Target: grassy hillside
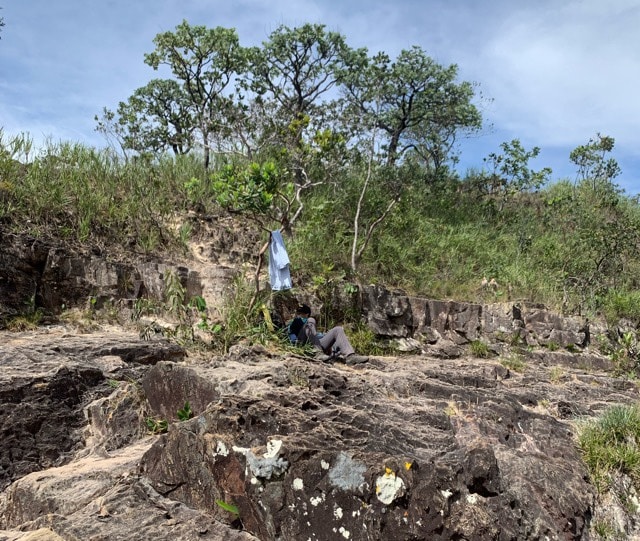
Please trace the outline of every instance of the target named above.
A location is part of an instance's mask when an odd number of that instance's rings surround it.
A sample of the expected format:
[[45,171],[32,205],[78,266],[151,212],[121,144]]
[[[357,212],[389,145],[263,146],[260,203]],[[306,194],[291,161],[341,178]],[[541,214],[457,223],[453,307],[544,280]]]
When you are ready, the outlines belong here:
[[[361,165],[346,165],[340,182],[325,182],[308,191],[288,244],[293,271],[299,281],[319,285],[338,280],[356,283],[381,283],[430,297],[474,301],[527,299],[567,313],[597,314],[640,322],[640,294],[637,289],[640,272],[640,210],[637,200],[626,196],[612,183],[586,179],[576,184],[563,181],[535,190],[487,189],[487,179],[471,175],[464,179],[446,174],[435,180],[419,170],[399,181],[411,183],[403,196],[373,231],[354,271],[352,256],[355,216],[365,176]],[[206,173],[198,156],[187,156],[124,160],[108,150],[99,151],[76,144],[53,145],[33,156],[28,140],[15,137],[0,148],[0,227],[6,231],[27,233],[37,237],[56,237],[70,242],[107,245],[131,252],[182,251],[192,232],[187,216],[208,216],[227,212],[221,205],[219,165]],[[371,182],[360,215],[372,222],[384,201],[388,184]],[[281,226],[268,211],[261,216],[243,214],[252,223],[267,230]]]

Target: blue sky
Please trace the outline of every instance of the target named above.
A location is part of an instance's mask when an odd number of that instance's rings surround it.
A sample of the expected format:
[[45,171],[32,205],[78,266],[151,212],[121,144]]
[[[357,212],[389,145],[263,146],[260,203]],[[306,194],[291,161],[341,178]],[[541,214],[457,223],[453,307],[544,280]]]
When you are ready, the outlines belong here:
[[487,126],[481,136],[461,143],[461,174],[469,167],[483,167],[482,157],[499,150],[499,143],[518,138],[527,149],[537,145],[542,150],[533,168],[552,167],[554,179],[575,179],[575,168],[569,161],[569,151],[600,133],[616,138],[614,154],[624,172],[616,181],[628,194],[640,194],[640,101],[637,97],[640,79],[640,0],[315,0],[225,0],[0,0],[1,13],[6,25],[0,34],[0,126],[6,136],[26,131],[40,147],[46,139],[81,142],[102,147],[106,142],[95,130],[94,116],[105,107],[113,109],[157,74],[143,62],[143,54],[153,51],[153,38],[158,33],[173,29],[185,18],[190,24],[236,28],[243,45],[259,45],[279,25],[297,26],[308,22],[325,24],[329,30],[341,31],[351,46],[386,52],[392,57],[416,44],[442,65],[458,64],[460,80],[475,82],[485,100],[478,101]]

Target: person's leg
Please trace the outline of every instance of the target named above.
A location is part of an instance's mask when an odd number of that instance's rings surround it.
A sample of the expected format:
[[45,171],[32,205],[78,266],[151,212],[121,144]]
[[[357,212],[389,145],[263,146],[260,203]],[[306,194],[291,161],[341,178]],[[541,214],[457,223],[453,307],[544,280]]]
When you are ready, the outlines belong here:
[[309,317],[307,321],[303,327],[298,335],[298,339],[301,344],[311,343],[314,346],[321,349],[324,349],[317,335],[316,322],[313,317]]
[[342,326],[337,326],[326,332],[323,337],[319,339],[319,343],[325,352],[332,352],[333,349],[338,349],[340,354],[345,357],[346,357],[354,353],[354,350],[349,341]]

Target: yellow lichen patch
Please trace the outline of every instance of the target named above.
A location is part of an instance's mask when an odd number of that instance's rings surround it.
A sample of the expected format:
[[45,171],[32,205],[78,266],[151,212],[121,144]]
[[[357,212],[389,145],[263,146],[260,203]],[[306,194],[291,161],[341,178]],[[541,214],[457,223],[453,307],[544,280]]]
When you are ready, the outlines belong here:
[[405,462],[404,466],[407,471],[411,469],[412,465],[412,463],[410,462]]

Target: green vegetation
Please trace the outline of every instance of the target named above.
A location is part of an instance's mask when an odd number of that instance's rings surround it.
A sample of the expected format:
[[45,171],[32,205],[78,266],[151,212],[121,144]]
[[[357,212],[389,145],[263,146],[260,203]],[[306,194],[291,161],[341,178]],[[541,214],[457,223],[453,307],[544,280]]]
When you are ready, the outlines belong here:
[[148,430],[152,434],[162,434],[167,432],[168,428],[168,421],[164,419],[158,419],[150,417],[145,418],[145,424]]
[[500,362],[504,367],[519,373],[524,372],[526,368],[526,363],[521,355],[513,353],[508,356],[500,358]]
[[633,331],[627,331],[618,337],[617,343],[613,346],[610,353],[610,357],[614,364],[615,368],[615,372],[619,375],[629,374],[633,377],[636,377],[640,364],[637,333]]
[[[95,245],[128,254],[182,253],[204,219],[231,214],[265,235],[275,229],[293,232],[286,242],[296,280],[328,294],[336,284],[380,283],[428,297],[482,302],[524,298],[566,313],[603,314],[612,321],[624,318],[640,324],[640,298],[637,280],[640,270],[640,208],[636,199],[627,196],[614,184],[620,168],[612,157],[614,139],[598,134],[566,157],[576,165],[578,180],[554,179],[549,168],[532,169],[529,161],[539,158],[540,148],[525,149],[518,139],[506,142],[462,178],[455,170],[455,140],[482,129],[481,112],[474,106],[475,86],[457,79],[457,66],[440,66],[417,46],[401,51],[396,58],[349,47],[345,37],[318,24],[277,28],[260,47],[243,47],[234,29],[208,29],[183,22],[172,32],[159,33],[144,60],[154,71],[162,66],[171,77],[152,80],[112,110],[105,109],[96,126],[110,144],[103,150],[63,142],[35,150],[28,136],[5,137],[0,128],[0,228],[6,232],[61,239],[74,244]],[[267,341],[258,308],[265,302],[258,280],[266,244],[255,252],[259,257],[253,286],[236,283],[220,321],[212,322],[200,301],[185,298],[179,282],[169,280],[164,306],[178,319],[179,340],[192,341],[194,320],[224,352],[249,331],[251,341]],[[357,328],[354,338],[364,351],[374,351],[377,346]],[[160,310],[139,301],[136,316]]]
[[490,356],[491,352],[488,345],[480,340],[473,340],[469,345],[470,350],[471,354],[475,357],[482,358],[486,358]]
[[188,401],[187,400],[182,408],[177,411],[177,415],[179,420],[181,421],[185,421],[191,419],[194,415],[190,405]]
[[236,505],[232,503],[228,503],[222,500],[217,499],[215,502],[219,507],[230,513],[236,517],[240,516],[239,515],[239,509]]
[[603,540],[608,541],[623,541],[627,539],[627,535],[623,532],[618,530],[615,525],[608,521],[599,520],[594,522],[591,530]]
[[583,422],[579,428],[578,443],[594,484],[601,493],[611,489],[614,484],[616,475],[621,474],[627,475],[631,479],[636,490],[640,489],[640,405],[617,405],[608,409],[598,418]]

